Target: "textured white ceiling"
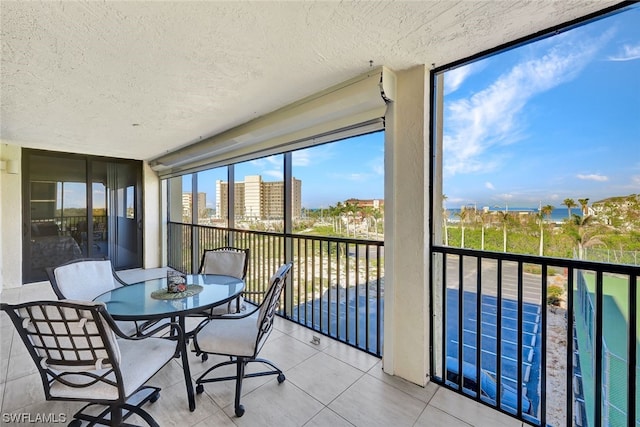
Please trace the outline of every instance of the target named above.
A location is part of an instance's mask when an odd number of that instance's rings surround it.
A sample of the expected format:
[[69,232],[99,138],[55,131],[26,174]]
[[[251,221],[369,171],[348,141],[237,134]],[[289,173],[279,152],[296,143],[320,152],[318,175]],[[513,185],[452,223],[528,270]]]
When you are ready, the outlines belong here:
[[26,147],[147,160],[256,118],[303,97],[363,73],[369,68],[369,61],[397,71],[419,64],[442,65],[610,6],[617,1],[528,1],[318,2],[179,2],[29,2],[0,0],[1,33],[0,114],[2,142]]

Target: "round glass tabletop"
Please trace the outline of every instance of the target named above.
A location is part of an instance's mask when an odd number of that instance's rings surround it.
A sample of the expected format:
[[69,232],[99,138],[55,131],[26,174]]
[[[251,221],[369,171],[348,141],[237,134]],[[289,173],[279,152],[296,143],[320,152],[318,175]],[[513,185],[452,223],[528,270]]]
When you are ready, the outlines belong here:
[[219,275],[186,275],[186,285],[199,285],[203,289],[195,294],[187,293],[185,298],[165,299],[159,299],[152,297],[152,293],[167,288],[167,278],[153,279],[117,288],[96,297],[95,301],[105,302],[108,313],[117,320],[135,320],[150,319],[183,315],[204,310],[209,308],[232,300],[240,294],[244,288],[245,284],[242,280],[231,276]]

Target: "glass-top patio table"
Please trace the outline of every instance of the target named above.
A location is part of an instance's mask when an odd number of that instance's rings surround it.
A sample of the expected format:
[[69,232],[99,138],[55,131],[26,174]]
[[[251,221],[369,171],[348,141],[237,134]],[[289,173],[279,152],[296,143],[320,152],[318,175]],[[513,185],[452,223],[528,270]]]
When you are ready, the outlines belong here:
[[163,292],[167,287],[167,278],[152,279],[120,287],[100,295],[94,300],[106,303],[106,309],[115,320],[128,321],[141,321],[177,318],[183,334],[181,354],[190,411],[195,411],[195,398],[188,360],[187,342],[192,332],[185,329],[185,317],[191,314],[200,313],[219,305],[227,303],[238,297],[245,287],[244,281],[235,277],[222,275],[200,274],[200,275],[186,275],[187,292],[171,295]]

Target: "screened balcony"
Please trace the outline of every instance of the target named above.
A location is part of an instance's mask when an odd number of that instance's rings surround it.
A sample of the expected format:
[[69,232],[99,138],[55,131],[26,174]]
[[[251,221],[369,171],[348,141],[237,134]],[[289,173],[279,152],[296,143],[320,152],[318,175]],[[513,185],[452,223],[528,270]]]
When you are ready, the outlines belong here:
[[[147,274],[163,276],[167,267],[192,272],[205,245],[221,242],[253,247],[248,286],[257,288],[275,263],[291,259],[295,268],[282,303],[271,357],[285,361],[289,381],[282,387],[255,382],[245,396],[251,409],[241,420],[231,416],[230,389],[222,388],[201,396],[196,413],[187,412],[176,361],[157,377],[166,394],[152,410],[162,425],[263,425],[265,417],[286,425],[617,425],[637,426],[637,332],[637,267],[439,247],[441,174],[433,173],[438,126],[436,73],[575,26],[631,5],[615,1],[539,2],[446,2],[298,3],[164,3],[155,9],[135,3],[2,3],[2,115],[0,191],[0,299],[9,302],[51,297],[47,283],[29,283],[23,269],[30,212],[17,205],[29,199],[24,148],[139,162],[142,187],[130,191],[141,204],[134,217],[125,207],[120,214],[137,222],[142,269],[121,272],[130,282]],[[182,194],[167,194],[168,182],[177,177],[306,147],[384,129],[384,240],[312,237],[287,228],[249,231],[229,222],[213,226],[177,220],[168,199]],[[70,414],[75,407],[45,402],[28,361],[3,317],[0,382],[3,422],[29,421],[39,414],[54,422],[53,414]],[[538,288],[531,281],[530,270],[562,272],[568,305],[585,316],[567,320],[563,335],[552,335],[550,323],[559,317],[546,306],[545,274],[536,272]],[[614,346],[606,337],[611,304],[621,294],[626,296],[619,312],[626,322]],[[583,359],[574,356],[582,342],[590,342],[599,357]],[[473,377],[493,382],[495,390],[473,386]],[[610,292],[609,275],[620,280],[621,293]],[[374,90],[375,98],[361,97],[361,85]],[[277,395],[275,409],[264,399]],[[553,377],[562,368],[571,375]],[[625,378],[609,388],[610,379]]]

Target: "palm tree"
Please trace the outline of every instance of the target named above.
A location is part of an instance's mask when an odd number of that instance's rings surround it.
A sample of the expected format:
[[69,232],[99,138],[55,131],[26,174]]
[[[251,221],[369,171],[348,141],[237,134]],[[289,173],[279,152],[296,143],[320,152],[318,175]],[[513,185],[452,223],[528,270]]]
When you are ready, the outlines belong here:
[[581,206],[583,216],[588,214],[588,210],[587,207],[589,200],[589,198],[581,198],[583,199],[578,199],[578,202]]
[[506,211],[498,211],[498,217],[503,226],[503,252],[507,252],[507,228],[511,221],[511,216],[509,212],[505,210]]
[[593,215],[581,216],[574,214],[568,222],[564,233],[572,238],[578,247],[578,258],[583,260],[584,254],[584,249],[588,247],[605,244],[601,239],[602,235],[598,234],[599,229],[596,225],[596,219]]
[[543,257],[544,249],[544,230],[545,218],[550,216],[554,208],[550,205],[546,205],[541,208],[539,213],[540,227],[540,238],[539,255]]
[[573,199],[569,198],[568,198],[564,200],[563,205],[567,206],[568,210],[568,218],[571,219],[571,210],[573,207],[577,207],[577,205]]
[[468,217],[469,217],[470,211],[463,207],[462,208],[459,212],[454,215],[458,217],[459,217],[460,221],[461,231],[461,248],[464,248],[465,232],[465,223]]
[[353,226],[353,233],[356,238],[356,216],[359,211],[359,207],[356,203],[352,203],[346,202],[345,207],[345,211],[347,218],[347,236],[349,236],[349,225],[351,221]]
[[488,220],[490,220],[490,217],[488,212],[484,210],[478,215],[476,215],[476,220],[480,222],[481,226],[481,250],[485,250],[485,231],[487,224]]
[[448,212],[446,208],[446,204],[447,196],[443,194],[442,197],[443,220],[444,236],[444,246],[448,246]]

